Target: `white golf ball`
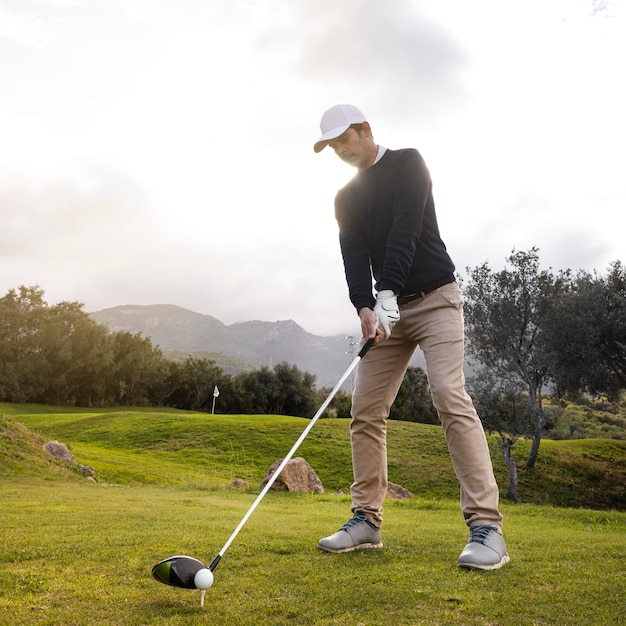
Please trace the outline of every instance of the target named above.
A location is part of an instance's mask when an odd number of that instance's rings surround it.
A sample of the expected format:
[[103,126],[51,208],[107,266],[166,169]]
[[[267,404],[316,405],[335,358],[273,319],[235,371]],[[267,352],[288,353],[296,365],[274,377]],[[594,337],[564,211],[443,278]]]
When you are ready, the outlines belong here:
[[196,588],[201,590],[205,590],[211,587],[214,579],[212,571],[206,568],[202,568],[196,573],[194,577],[194,583]]

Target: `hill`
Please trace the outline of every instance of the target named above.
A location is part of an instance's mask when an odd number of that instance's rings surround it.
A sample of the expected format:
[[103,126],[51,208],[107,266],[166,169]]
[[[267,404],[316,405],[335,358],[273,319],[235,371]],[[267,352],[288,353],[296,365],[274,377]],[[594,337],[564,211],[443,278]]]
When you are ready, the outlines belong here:
[[77,466],[54,459],[44,451],[44,445],[48,440],[41,436],[33,433],[24,425],[0,413],[0,476],[28,475],[49,478],[77,479],[84,476]]
[[[285,455],[309,422],[305,419],[280,416],[218,415],[168,410],[89,410],[13,405],[0,405],[0,414],[4,413],[3,431],[15,431],[14,419],[24,423],[31,431],[67,444],[79,462],[95,467],[98,482],[127,484],[174,484],[222,490],[237,478],[246,480],[255,490],[271,463]],[[534,471],[520,469],[518,496],[522,502],[572,507],[626,510],[626,441],[587,439],[571,441],[544,441]],[[441,428],[437,426],[391,421],[389,425],[389,478],[423,498],[458,499],[458,487]],[[347,491],[352,480],[347,419],[324,419],[317,424],[297,452],[311,463],[328,492]],[[3,433],[0,475],[17,472],[16,450]],[[501,491],[505,491],[508,475],[494,438],[490,437],[496,474]],[[527,452],[524,441],[515,454],[521,463]]]
[[[90,313],[91,318],[113,331],[137,333],[147,337],[169,357],[180,358],[190,354],[212,359],[227,373],[233,375],[250,368],[271,367],[284,361],[316,376],[317,387],[333,387],[351,362],[354,349],[353,340],[342,335],[326,337],[314,335],[307,332],[291,319],[273,322],[259,321],[246,321],[228,325],[209,315],[200,314],[175,305],[161,304],[157,305],[125,305]],[[411,364],[423,366],[419,353]]]

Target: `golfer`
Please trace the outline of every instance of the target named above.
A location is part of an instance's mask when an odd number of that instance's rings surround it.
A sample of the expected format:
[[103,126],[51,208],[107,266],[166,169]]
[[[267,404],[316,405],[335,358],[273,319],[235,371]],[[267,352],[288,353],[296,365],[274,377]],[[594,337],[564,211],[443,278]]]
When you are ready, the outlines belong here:
[[462,513],[469,528],[469,540],[458,560],[458,567],[485,570],[498,569],[510,560],[501,530],[502,518],[498,508],[499,494],[482,425],[466,389],[463,372],[464,346],[463,298],[454,276],[455,267],[439,234],[429,172],[421,155],[414,149],[390,150],[376,144],[366,117],[356,106],[341,104],[329,108],[321,117],[321,136],[314,146],[315,153],[330,145],[340,159],[357,169],[357,175],[335,195],[335,213],[349,296],[359,316],[363,338],[375,338],[375,344],[359,364],[353,396],[350,428],[354,481],[351,487],[352,517],[334,534],[319,540],[319,549],[335,553],[382,546],[383,502],[387,492],[386,420],[412,356],[418,346],[423,350],[433,403],[443,427],[455,472],[460,483]]

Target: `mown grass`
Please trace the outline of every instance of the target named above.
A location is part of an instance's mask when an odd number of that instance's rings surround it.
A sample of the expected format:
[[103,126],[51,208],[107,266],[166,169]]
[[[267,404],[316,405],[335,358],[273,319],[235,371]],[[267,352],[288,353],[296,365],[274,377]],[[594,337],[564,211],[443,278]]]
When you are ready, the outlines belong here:
[[108,486],[49,481],[8,479],[1,482],[2,572],[0,579],[0,622],[5,623],[40,624],[242,624],[318,624],[322,625],[431,624],[620,624],[626,600],[623,556],[626,545],[626,514],[504,504],[512,563],[498,572],[461,572],[454,563],[466,537],[455,502],[416,501],[387,503],[383,550],[340,555],[321,554],[315,547],[320,535],[334,530],[346,517],[348,502],[345,496],[269,493],[218,566],[204,609],[199,607],[198,593],[163,586],[150,579],[150,569],[159,559],[184,552],[208,562],[215,556],[251,503],[254,494],[147,486]]
[[[96,467],[100,481],[128,484],[149,482],[160,483],[196,484],[197,480],[205,481],[209,488],[216,483],[229,483],[238,478],[245,480],[256,487],[273,461],[284,456],[308,424],[308,419],[279,416],[251,415],[209,415],[205,413],[177,412],[157,412],[146,410],[70,413],[17,413],[18,408],[13,407],[14,417],[36,432],[68,444],[80,462]],[[390,477],[395,482],[403,482],[408,489],[419,489],[423,495],[456,496],[458,489],[441,430],[437,427],[396,422],[390,430],[390,444],[395,454],[390,456]],[[348,429],[348,419],[319,421],[298,451],[315,469],[326,488],[335,491],[348,489],[352,479]]]
[[[70,411],[45,407],[0,404],[0,411],[22,422],[33,431],[68,444],[80,462],[97,468],[99,482],[173,484],[212,488],[241,479],[256,487],[273,461],[284,456],[308,424],[308,419],[279,416],[217,415],[165,410],[130,410]],[[513,451],[520,463],[518,496],[521,502],[626,510],[626,440],[602,439],[564,441],[543,440],[534,471],[523,470],[522,462],[528,453],[529,441],[521,441]],[[417,495],[429,498],[458,498],[458,487],[441,428],[437,426],[391,421],[388,430],[389,478]],[[347,491],[352,479],[347,419],[329,419],[318,422],[298,451],[314,467],[327,491]],[[495,473],[502,492],[506,492],[509,473],[502,459],[496,437],[490,437]]]
[[[349,497],[334,493],[350,483],[350,463],[346,420],[322,420],[299,451],[314,467],[327,488],[324,495],[301,495],[269,492],[220,563],[204,608],[200,608],[198,593],[162,586],[150,578],[150,568],[160,559],[183,552],[209,562],[224,544],[258,493],[258,483],[272,461],[284,455],[306,425],[305,420],[272,416],[212,416],[171,411],[90,411],[0,405],[0,414],[11,415],[3,424],[4,457],[0,456],[0,623],[41,624],[108,624],[115,625],[164,624],[271,625],[292,624],[347,625],[457,624],[466,625],[621,624],[626,606],[626,512],[503,502],[505,533],[513,562],[497,572],[463,572],[456,569],[456,559],[467,535],[458,509],[456,484],[439,428],[397,423],[390,426],[390,478],[420,495],[409,501],[387,501],[383,534],[384,550],[330,556],[315,549],[319,537],[334,531],[348,517]],[[545,489],[565,493],[563,485],[553,485],[555,475],[584,489],[593,481],[596,460],[617,467],[625,460],[623,442],[580,442],[549,442],[541,452],[547,461],[533,473],[545,481]],[[80,462],[96,467],[98,483],[89,483],[73,470],[37,457],[41,442],[51,438],[67,443]],[[18,439],[15,419],[45,438]],[[234,477],[248,480],[251,488],[242,491],[229,486]],[[585,462],[568,477],[568,463]]]

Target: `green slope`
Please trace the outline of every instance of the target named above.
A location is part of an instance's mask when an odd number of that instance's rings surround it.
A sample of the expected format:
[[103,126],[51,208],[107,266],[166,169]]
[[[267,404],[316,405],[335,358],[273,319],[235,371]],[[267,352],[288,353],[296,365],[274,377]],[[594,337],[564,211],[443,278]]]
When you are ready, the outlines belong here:
[[[255,491],[270,464],[285,455],[308,424],[306,419],[281,416],[217,415],[168,410],[89,410],[0,404],[0,414],[4,414],[3,431],[16,429],[10,425],[18,421],[46,440],[55,439],[68,445],[80,463],[95,467],[98,482],[126,484],[166,484],[212,489],[227,487],[234,479],[244,479]],[[518,496],[522,502],[603,509],[626,509],[626,440],[587,439],[562,441],[542,441],[537,467],[530,472],[521,467],[529,442],[521,442],[515,452],[520,464]],[[437,426],[391,421],[389,425],[389,478],[420,497],[428,499],[458,498],[458,488],[441,428]],[[317,472],[327,492],[347,491],[352,480],[347,419],[319,421],[296,454],[305,458]],[[19,458],[10,437],[3,435],[0,474],[9,475],[30,465]],[[495,439],[490,439],[497,478],[502,492],[506,491],[508,473],[501,460]]]
[[0,477],[19,476],[25,475],[39,477],[47,479],[61,478],[66,479],[78,479],[85,476],[76,466],[53,459],[44,451],[43,447],[47,439],[32,433],[26,426],[12,419],[0,414]]

